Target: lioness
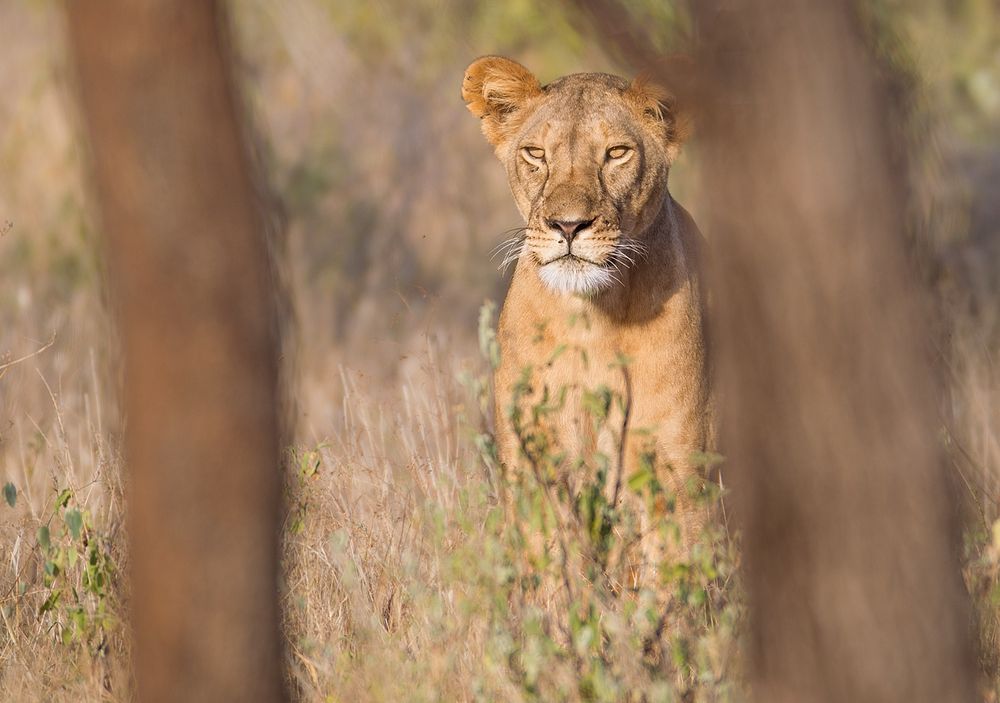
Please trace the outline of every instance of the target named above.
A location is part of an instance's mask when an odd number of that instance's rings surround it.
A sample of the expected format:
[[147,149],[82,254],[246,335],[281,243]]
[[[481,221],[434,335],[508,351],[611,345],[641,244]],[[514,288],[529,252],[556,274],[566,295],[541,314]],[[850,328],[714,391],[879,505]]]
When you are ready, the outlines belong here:
[[[562,448],[584,453],[587,443],[601,447],[602,437],[593,437],[579,403],[581,389],[604,385],[627,395],[625,376],[617,360],[624,355],[631,383],[629,428],[651,428],[658,460],[673,468],[657,478],[674,488],[688,531],[702,520],[686,499],[683,484],[692,471],[691,454],[706,448],[710,430],[709,391],[701,293],[697,265],[700,235],[690,216],[668,192],[668,173],[684,136],[684,128],[665,92],[649,84],[600,73],[572,74],[544,86],[523,66],[508,58],[489,56],[474,61],[465,73],[461,94],[507,171],[511,191],[527,225],[516,244],[516,270],[498,323],[501,361],[495,377],[497,432],[501,461],[515,465],[521,447],[507,420],[512,388],[528,365],[534,367],[535,402],[542,388],[571,390],[554,423]],[[626,478],[637,468],[643,440],[625,437],[624,464]]]

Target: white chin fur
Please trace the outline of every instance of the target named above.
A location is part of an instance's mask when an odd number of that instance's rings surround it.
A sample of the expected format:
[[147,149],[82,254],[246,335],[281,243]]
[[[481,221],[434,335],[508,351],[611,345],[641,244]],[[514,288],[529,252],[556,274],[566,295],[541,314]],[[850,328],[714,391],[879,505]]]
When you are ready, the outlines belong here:
[[609,269],[584,262],[559,260],[540,267],[539,274],[542,281],[548,288],[557,293],[562,294],[593,295],[611,286],[616,280],[613,274]]

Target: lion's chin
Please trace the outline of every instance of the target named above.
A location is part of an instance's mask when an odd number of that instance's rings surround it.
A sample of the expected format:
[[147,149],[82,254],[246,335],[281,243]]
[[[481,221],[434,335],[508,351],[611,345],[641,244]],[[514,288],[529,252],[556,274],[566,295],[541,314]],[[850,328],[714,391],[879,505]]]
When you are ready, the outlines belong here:
[[587,296],[591,296],[609,288],[617,281],[613,273],[609,268],[575,258],[565,257],[544,265],[538,269],[540,277],[544,285],[557,294],[571,294]]

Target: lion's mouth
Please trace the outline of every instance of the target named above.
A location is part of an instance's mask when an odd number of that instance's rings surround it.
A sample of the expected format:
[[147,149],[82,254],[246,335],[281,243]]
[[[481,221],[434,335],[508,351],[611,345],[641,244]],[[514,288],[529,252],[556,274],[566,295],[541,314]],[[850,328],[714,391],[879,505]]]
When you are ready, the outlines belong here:
[[561,255],[542,264],[544,266],[560,262],[575,263],[584,264],[601,267],[605,266],[607,262],[603,263],[600,263],[579,255],[567,252],[569,253]]
[[562,294],[592,295],[622,282],[620,277],[614,268],[606,263],[602,264],[576,254],[566,253],[541,265],[537,271],[543,283],[552,291]]

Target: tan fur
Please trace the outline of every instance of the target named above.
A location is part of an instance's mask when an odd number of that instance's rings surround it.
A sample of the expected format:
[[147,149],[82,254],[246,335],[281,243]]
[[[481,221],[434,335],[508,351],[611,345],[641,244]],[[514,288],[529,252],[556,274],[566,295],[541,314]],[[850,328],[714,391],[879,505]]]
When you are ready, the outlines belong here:
[[[686,129],[665,92],[641,80],[633,83],[605,74],[573,74],[542,88],[528,71],[511,60],[488,56],[470,65],[462,91],[471,111],[484,119],[484,132],[507,171],[512,192],[527,225],[511,286],[499,320],[501,363],[495,377],[497,430],[502,461],[514,465],[520,450],[508,421],[512,387],[528,365],[534,367],[533,396],[525,399],[525,408],[536,402],[544,388],[569,390],[567,401],[555,422],[560,444],[572,455],[595,445],[607,454],[606,437],[591,437],[579,400],[583,390],[606,385],[624,395],[624,378],[615,361],[625,355],[633,388],[630,429],[652,429],[658,458],[674,467],[659,478],[677,490],[682,511],[692,513],[682,486],[692,470],[691,454],[707,447],[710,425],[709,390],[698,267],[700,235],[690,216],[670,197],[666,177]],[[624,478],[636,470],[643,439],[631,432],[626,441]],[[553,221],[592,221],[568,243]],[[612,148],[621,144],[632,148],[620,160],[611,159]],[[591,286],[593,290],[560,292],[552,286]],[[541,269],[566,265],[544,281]],[[502,98],[488,88],[491,80],[500,81]],[[692,514],[686,524],[700,524],[702,518]],[[564,251],[584,258],[581,263],[564,255]],[[579,268],[583,284],[572,277]]]

